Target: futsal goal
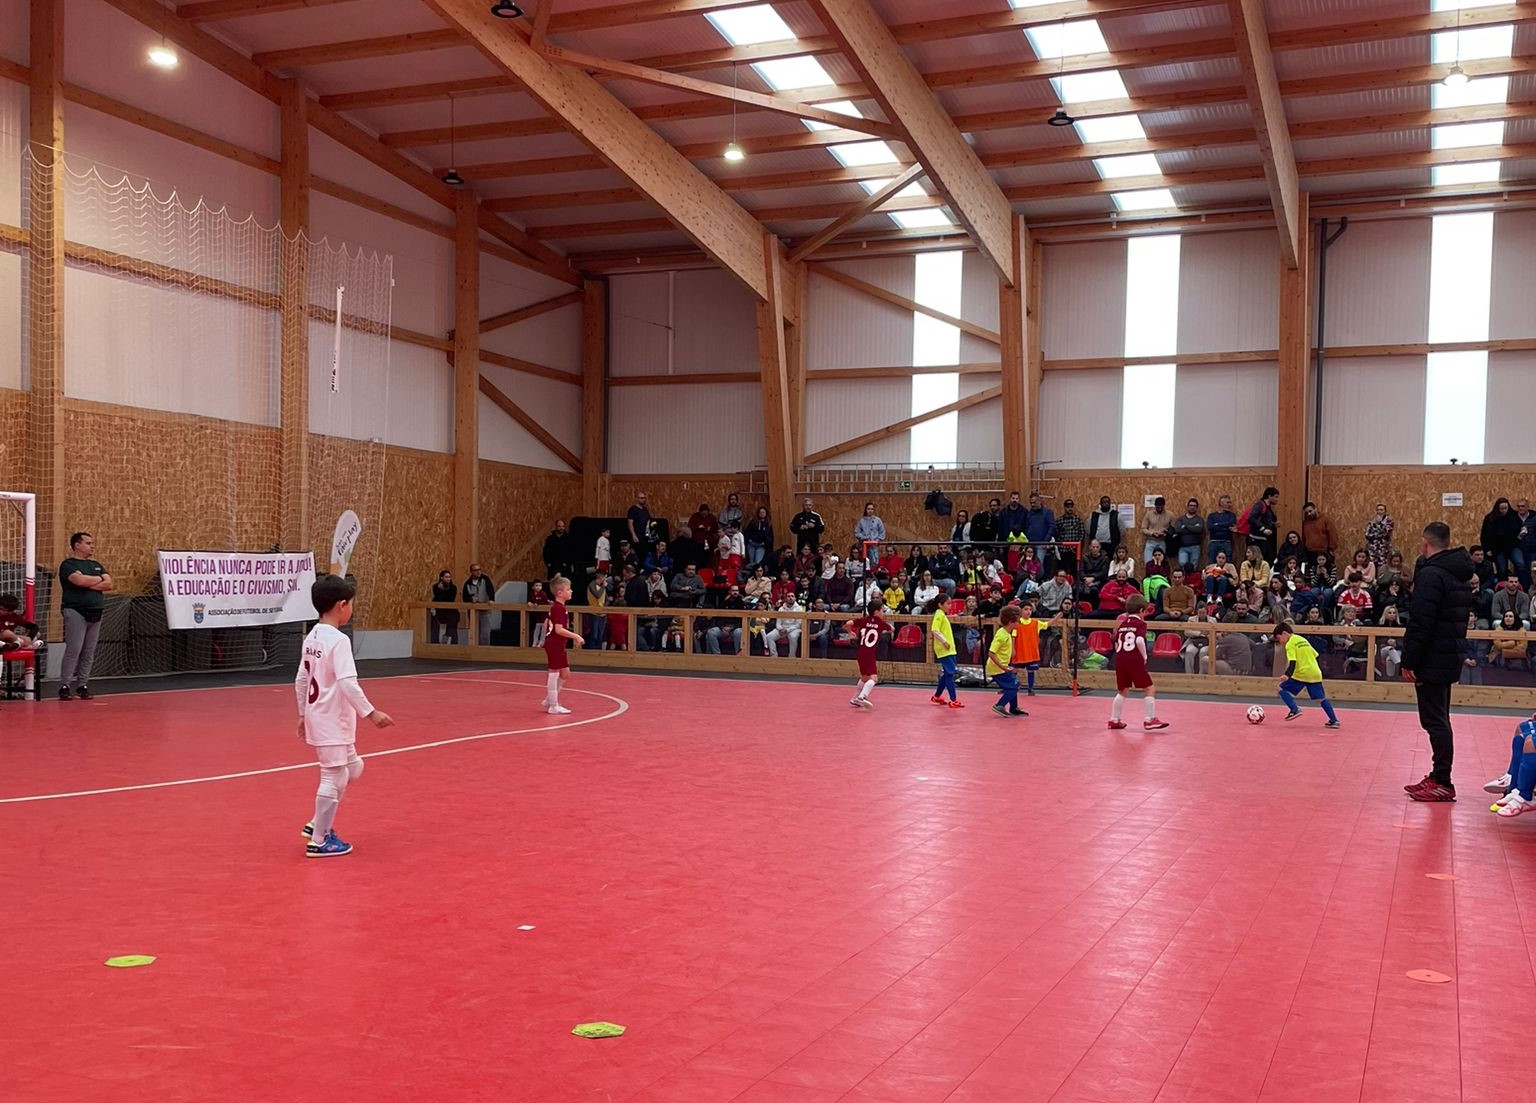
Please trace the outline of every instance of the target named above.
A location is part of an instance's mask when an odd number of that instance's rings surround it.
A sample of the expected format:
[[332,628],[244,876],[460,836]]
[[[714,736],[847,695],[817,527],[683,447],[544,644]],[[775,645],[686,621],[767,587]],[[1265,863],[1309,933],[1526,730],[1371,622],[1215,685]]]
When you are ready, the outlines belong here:
[[[866,584],[871,577],[887,583],[899,579],[897,558],[908,575],[906,594],[917,593],[925,559],[952,625],[958,653],[961,685],[985,683],[985,656],[998,622],[998,610],[1024,596],[1035,596],[1036,618],[1056,623],[1040,628],[1041,687],[1077,691],[1081,645],[1078,569],[1081,547],[1078,542],[893,542],[862,542],[863,563],[852,567]],[[914,599],[894,606],[912,614],[897,621],[891,639],[882,643],[878,667],[881,680],[906,684],[932,684],[938,675],[927,617]],[[1037,590],[1062,570],[1070,587],[1055,613],[1042,613]],[[954,573],[955,578],[942,578],[931,570],[934,559],[951,554],[959,566],[945,564],[944,574]],[[889,601],[881,601],[887,611],[894,611]],[[908,554],[896,551],[898,543]]]

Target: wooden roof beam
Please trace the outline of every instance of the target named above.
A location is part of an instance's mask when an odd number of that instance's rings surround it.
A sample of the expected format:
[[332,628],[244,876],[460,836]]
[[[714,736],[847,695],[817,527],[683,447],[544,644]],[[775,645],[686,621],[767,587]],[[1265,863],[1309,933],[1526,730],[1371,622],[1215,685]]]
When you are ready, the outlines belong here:
[[1306,247],[1302,197],[1294,152],[1262,7],[1261,0],[1229,0],[1229,12],[1233,27],[1239,64],[1252,114],[1266,182],[1281,240],[1281,257],[1287,268],[1296,269]]
[[421,31],[385,36],[286,48],[256,53],[251,60],[264,68],[287,70],[309,66],[391,56],[467,46],[465,40],[454,30],[446,29]]
[[499,314],[483,320],[479,323],[479,331],[482,335],[562,308],[566,306],[580,304],[583,299],[583,292],[578,290]]
[[907,186],[923,175],[923,167],[919,164],[911,167],[841,215],[815,234],[794,248],[787,258],[792,262],[804,259],[835,238],[850,225],[875,212],[886,202]]
[[932,183],[949,198],[951,211],[1006,282],[1012,280],[1011,245],[1012,210],[1006,198],[909,58],[867,0],[812,0],[812,5],[889,118],[895,124]]
[[214,20],[239,18],[297,10],[330,6],[341,3],[351,3],[355,0],[195,0],[175,7],[175,14],[187,22],[195,23]]
[[806,456],[806,464],[817,464],[858,449],[907,432],[914,427],[947,414],[965,410],[1002,397],[1002,386],[995,386],[940,407],[833,445]]
[[575,473],[582,473],[583,467],[581,459],[552,435],[537,419],[532,417],[483,374],[477,374],[478,390],[555,455]]
[[[877,165],[738,177],[722,176],[714,181],[726,193],[824,186],[886,179],[908,171],[908,165],[898,162]],[[488,200],[485,204],[488,209],[508,212],[547,209],[562,209],[570,207],[611,205],[644,201],[646,197],[631,187],[574,192],[548,193],[508,196]]]

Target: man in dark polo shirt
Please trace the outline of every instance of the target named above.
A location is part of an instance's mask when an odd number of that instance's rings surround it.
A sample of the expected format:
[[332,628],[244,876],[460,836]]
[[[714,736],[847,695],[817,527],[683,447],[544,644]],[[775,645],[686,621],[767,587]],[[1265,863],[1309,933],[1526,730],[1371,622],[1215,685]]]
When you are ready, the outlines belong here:
[[94,541],[90,533],[76,532],[71,537],[71,555],[60,564],[61,602],[66,644],[61,672],[60,700],[68,700],[74,695],[86,701],[92,697],[88,684],[104,605],[104,594],[114,589],[113,581],[100,562],[94,559]]

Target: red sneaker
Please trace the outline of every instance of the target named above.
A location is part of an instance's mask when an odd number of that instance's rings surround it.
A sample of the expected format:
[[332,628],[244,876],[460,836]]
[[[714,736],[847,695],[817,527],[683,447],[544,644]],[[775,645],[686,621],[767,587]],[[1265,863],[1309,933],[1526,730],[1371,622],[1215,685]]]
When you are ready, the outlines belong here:
[[1110,730],[1119,730],[1124,729],[1128,726],[1125,722],[1117,720],[1110,720],[1107,725]]
[[1411,794],[1424,788],[1434,783],[1431,775],[1426,774],[1420,781],[1403,787],[1405,791]]
[[966,706],[962,702],[957,699],[948,702],[948,707],[952,709],[962,709]]
[[931,703],[938,705],[941,705],[945,703],[945,699],[938,695],[933,695],[930,699]]
[[1144,721],[1144,730],[1159,730],[1167,728],[1169,724],[1154,717],[1154,718]]
[[1447,785],[1431,779],[1424,787],[1409,792],[1410,799],[1421,802],[1454,802],[1456,798],[1454,785]]

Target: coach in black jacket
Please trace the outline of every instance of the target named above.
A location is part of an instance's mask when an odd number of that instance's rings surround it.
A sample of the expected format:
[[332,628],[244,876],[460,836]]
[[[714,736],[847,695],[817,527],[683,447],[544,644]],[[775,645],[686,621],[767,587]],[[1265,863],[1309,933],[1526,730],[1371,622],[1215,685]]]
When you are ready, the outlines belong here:
[[1474,572],[1470,558],[1462,547],[1450,548],[1450,529],[1445,523],[1433,522],[1423,530],[1422,554],[1415,569],[1413,594],[1409,608],[1409,622],[1403,637],[1401,670],[1414,680],[1420,721],[1429,738],[1433,756],[1431,772],[1417,784],[1404,787],[1413,800],[1431,802],[1455,801],[1455,789],[1452,783],[1453,733],[1450,721],[1451,687],[1457,682],[1462,664],[1461,649],[1466,636],[1472,601],[1468,582]]

